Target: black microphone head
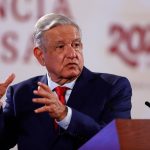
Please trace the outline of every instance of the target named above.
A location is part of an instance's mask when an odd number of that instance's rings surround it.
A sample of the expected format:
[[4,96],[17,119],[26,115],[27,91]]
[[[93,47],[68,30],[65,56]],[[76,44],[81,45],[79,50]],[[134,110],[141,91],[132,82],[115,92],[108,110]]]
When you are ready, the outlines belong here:
[[150,102],[146,101],[145,104],[146,106],[150,107]]

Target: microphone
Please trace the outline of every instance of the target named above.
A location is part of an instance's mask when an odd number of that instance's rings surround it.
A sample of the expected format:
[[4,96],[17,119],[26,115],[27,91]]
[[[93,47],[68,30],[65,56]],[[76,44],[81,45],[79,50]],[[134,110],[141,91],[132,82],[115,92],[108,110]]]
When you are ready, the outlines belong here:
[[150,102],[146,101],[145,104],[146,106],[150,107]]

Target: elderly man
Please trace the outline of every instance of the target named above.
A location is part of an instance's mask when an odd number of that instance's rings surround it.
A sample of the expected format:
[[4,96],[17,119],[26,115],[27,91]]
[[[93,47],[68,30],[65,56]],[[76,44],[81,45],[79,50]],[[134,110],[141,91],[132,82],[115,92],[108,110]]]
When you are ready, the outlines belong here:
[[79,26],[74,22],[65,16],[57,14],[47,14],[38,20],[35,26],[34,40],[35,42],[34,55],[42,66],[46,67],[47,71],[47,74],[43,76],[39,76],[32,78],[10,87],[7,93],[6,105],[0,115],[0,123],[2,123],[0,130],[0,149],[5,150],[10,148],[17,144],[19,150],[74,150],[78,148],[111,121],[116,118],[130,118],[131,100],[132,90],[129,82],[126,78],[114,75],[101,73],[95,73],[90,71],[84,67],[83,52],[82,53],[83,47],[81,39],[81,32]]

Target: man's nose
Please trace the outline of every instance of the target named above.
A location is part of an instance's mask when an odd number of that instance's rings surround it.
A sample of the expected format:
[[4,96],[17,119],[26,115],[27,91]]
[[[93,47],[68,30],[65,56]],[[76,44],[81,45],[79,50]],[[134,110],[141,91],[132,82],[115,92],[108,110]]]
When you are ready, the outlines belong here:
[[67,45],[67,57],[72,58],[73,58],[77,57],[77,53],[75,49],[75,48],[72,47],[72,45]]

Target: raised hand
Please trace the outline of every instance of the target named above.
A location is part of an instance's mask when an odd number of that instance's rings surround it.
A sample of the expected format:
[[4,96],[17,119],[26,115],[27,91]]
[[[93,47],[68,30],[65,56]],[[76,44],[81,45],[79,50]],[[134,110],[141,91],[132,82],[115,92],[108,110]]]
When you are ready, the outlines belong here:
[[39,82],[38,83],[38,89],[33,91],[34,94],[39,96],[43,98],[33,98],[33,102],[43,104],[45,105],[40,108],[36,109],[35,112],[36,113],[48,112],[52,118],[56,119],[58,121],[62,120],[67,114],[67,107],[60,102],[58,98],[50,89],[46,84]]
[[0,99],[3,97],[6,91],[7,87],[11,84],[15,77],[15,74],[12,74],[9,76],[8,77],[3,83],[0,83]]

